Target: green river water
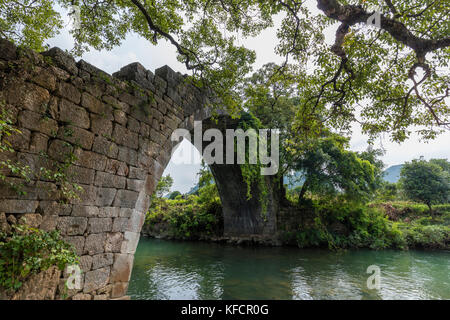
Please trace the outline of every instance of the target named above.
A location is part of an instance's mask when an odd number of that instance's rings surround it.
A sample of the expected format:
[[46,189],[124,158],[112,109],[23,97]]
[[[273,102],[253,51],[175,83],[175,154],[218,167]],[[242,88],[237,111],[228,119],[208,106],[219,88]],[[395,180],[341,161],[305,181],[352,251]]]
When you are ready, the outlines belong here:
[[[284,247],[280,248],[262,247],[237,247],[201,242],[178,242],[141,238],[135,257],[133,270],[128,291],[132,299],[178,300],[183,299],[190,300],[293,299],[450,299],[450,251],[392,251],[350,250],[336,253],[325,250],[308,250]],[[372,275],[367,273],[367,268],[372,265],[380,267],[380,289],[367,289],[367,279]]]

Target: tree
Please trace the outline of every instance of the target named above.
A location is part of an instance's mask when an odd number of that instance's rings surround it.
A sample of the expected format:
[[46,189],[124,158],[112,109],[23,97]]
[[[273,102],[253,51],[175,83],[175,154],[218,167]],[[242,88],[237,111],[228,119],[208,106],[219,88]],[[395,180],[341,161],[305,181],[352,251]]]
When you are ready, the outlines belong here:
[[63,26],[63,22],[61,16],[53,7],[55,2],[51,0],[20,0],[16,1],[0,0],[0,37],[12,40],[18,44],[27,46],[38,51],[44,49],[44,41],[56,35]]
[[[318,137],[329,127],[347,131],[355,121],[360,123],[364,132],[373,137],[387,131],[393,140],[401,142],[407,139],[414,127],[426,139],[433,138],[450,124],[449,108],[445,101],[450,96],[448,66],[450,51],[449,1],[443,0],[318,0],[314,1],[284,0],[265,1],[261,0],[129,0],[59,0],[54,2],[46,0],[24,0],[10,1],[0,0],[0,31],[3,36],[22,44],[31,44],[36,48],[62,28],[60,16],[52,7],[58,4],[66,8],[78,4],[81,14],[81,28],[71,30],[76,42],[74,52],[78,54],[90,48],[110,49],[120,44],[131,31],[153,44],[164,39],[173,45],[181,62],[192,72],[192,82],[212,94],[212,104],[224,106],[234,113],[242,108],[241,88],[255,60],[255,52],[237,43],[237,39],[256,35],[273,26],[275,17],[283,18],[277,32],[276,53],[285,58],[284,63],[270,72],[270,77],[278,78],[286,76],[295,84],[296,95],[299,99],[294,121],[294,128],[300,141],[312,136]],[[330,27],[336,30],[334,44],[326,41],[325,33]],[[296,70],[292,79],[292,66]],[[373,20],[377,26],[370,26]]]
[[391,201],[395,200],[398,196],[399,183],[390,183],[386,181],[384,181],[381,186],[378,190],[378,194],[377,196],[379,200],[384,201]]
[[374,177],[377,190],[381,188],[386,184],[383,178],[384,173],[383,170],[385,166],[384,162],[379,158],[385,154],[384,150],[379,149],[375,149],[370,144],[366,151],[358,152],[357,155],[360,159],[369,161],[372,165],[374,170]]
[[175,200],[177,197],[182,195],[181,192],[177,191],[175,191],[171,193],[170,194],[168,198],[170,200]]
[[445,172],[450,175],[450,162],[446,159],[430,159],[429,162],[437,165]]
[[307,191],[323,196],[335,196],[339,194],[344,195],[347,199],[359,202],[363,202],[371,198],[377,186],[377,182],[375,176],[376,167],[366,160],[359,158],[357,153],[347,150],[349,139],[332,133],[318,139],[311,145],[311,148],[304,153],[303,157],[299,158],[295,164],[295,169],[303,174],[304,182],[299,195],[299,200],[303,201]]
[[405,194],[409,199],[427,204],[431,213],[433,204],[448,202],[450,193],[450,182],[449,175],[444,172],[440,166],[433,161],[428,162],[423,159],[417,159],[407,163],[402,167],[400,181]]
[[158,183],[155,192],[156,197],[161,198],[169,192],[173,184],[173,178],[169,175],[167,176],[163,176]]

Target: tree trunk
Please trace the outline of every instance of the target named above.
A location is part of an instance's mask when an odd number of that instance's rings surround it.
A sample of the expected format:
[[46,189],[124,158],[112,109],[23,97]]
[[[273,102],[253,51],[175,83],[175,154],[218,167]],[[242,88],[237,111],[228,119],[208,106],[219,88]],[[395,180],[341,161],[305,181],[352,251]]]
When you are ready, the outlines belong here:
[[432,207],[431,203],[426,203],[427,207],[428,206],[430,214],[433,215]]
[[301,191],[299,195],[299,203],[300,203],[304,200],[304,196],[308,188],[308,179],[306,179],[302,187]]

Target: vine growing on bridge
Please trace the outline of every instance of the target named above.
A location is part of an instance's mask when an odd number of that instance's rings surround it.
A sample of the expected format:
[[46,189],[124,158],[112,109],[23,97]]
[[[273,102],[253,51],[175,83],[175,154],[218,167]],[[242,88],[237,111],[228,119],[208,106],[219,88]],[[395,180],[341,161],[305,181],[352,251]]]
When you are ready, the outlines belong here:
[[4,288],[9,292],[14,292],[20,289],[29,276],[48,270],[51,266],[57,266],[59,270],[63,270],[68,265],[72,265],[79,264],[79,260],[72,245],[67,243],[61,239],[57,231],[48,232],[23,225],[12,225],[10,232],[0,232],[0,288]]
[[[247,186],[247,199],[249,200],[253,197],[252,192],[252,187],[256,184],[259,190],[259,199],[261,206],[262,210],[261,212],[264,218],[266,218],[269,198],[268,197],[269,193],[268,188],[266,182],[265,176],[261,175],[261,170],[262,166],[258,158],[257,164],[249,164],[249,152],[246,152],[245,157],[245,164],[240,165],[241,172],[243,179]],[[238,127],[246,131],[250,129],[254,129],[257,130],[263,126],[258,118],[249,113],[242,113],[239,122]],[[257,137],[259,147],[261,143],[259,135]],[[236,143],[235,146],[236,149]]]

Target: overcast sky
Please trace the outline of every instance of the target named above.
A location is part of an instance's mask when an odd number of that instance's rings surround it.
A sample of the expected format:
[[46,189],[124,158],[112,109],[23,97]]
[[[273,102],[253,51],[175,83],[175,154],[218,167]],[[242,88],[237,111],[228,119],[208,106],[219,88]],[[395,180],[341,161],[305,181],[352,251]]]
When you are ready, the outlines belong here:
[[[153,71],[162,66],[167,65],[176,71],[187,73],[184,65],[177,61],[175,48],[165,41],[161,41],[157,46],[153,46],[147,41],[131,33],[121,46],[111,51],[92,51],[83,55],[82,59],[111,74],[119,70],[124,66],[134,62],[139,62],[148,69]],[[387,167],[405,162],[423,156],[427,159],[434,158],[450,158],[450,132],[448,131],[429,143],[421,142],[415,134],[410,139],[401,145],[390,141],[388,136],[380,138],[376,143],[374,147],[383,147],[387,152],[382,159]],[[276,34],[276,28],[264,31],[259,37],[248,39],[240,39],[241,43],[245,42],[245,46],[256,51],[257,59],[254,70],[269,62],[280,62],[281,58],[274,53],[274,48],[277,43]],[[186,192],[198,181],[197,173],[200,169],[200,164],[188,165],[178,165],[171,162],[165,171],[165,175],[170,174],[174,179],[174,185],[172,189]],[[60,35],[48,41],[49,45],[69,50],[73,48],[73,41],[68,31],[63,31]],[[352,135],[351,148],[356,151],[364,151],[367,147],[367,137],[361,134],[359,128],[355,127]],[[185,150],[191,147],[188,142],[183,142],[181,148]],[[327,38],[332,39],[335,31],[329,30]]]

